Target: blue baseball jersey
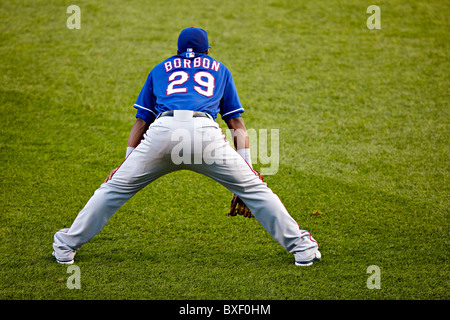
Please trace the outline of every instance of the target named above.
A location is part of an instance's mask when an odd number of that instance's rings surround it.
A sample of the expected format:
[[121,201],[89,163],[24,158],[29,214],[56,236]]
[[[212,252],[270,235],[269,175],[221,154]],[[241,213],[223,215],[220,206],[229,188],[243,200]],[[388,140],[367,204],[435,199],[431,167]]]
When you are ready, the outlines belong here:
[[140,118],[149,123],[153,122],[159,113],[170,110],[188,110],[205,112],[209,114],[215,119],[219,113],[225,122],[240,115],[244,110],[238,96],[237,91],[231,73],[226,66],[205,54],[188,52],[183,54],[175,55],[158,64],[151,70],[134,106],[137,110],[136,117]]

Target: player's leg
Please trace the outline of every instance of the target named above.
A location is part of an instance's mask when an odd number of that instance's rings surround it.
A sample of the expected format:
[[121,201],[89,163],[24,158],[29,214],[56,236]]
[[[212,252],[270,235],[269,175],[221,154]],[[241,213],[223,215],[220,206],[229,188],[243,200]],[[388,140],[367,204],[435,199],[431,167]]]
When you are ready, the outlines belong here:
[[260,180],[244,160],[230,145],[227,141],[224,141],[223,136],[216,130],[215,134],[215,138],[205,142],[205,150],[211,149],[214,152],[206,152],[204,155],[205,164],[192,166],[191,169],[210,177],[220,183],[233,193],[239,196],[249,208],[254,216],[276,241],[286,249],[287,251],[296,255],[296,260],[304,260],[315,253],[318,248],[318,244],[308,231],[300,229],[298,224],[290,215],[277,195],[273,193],[271,189],[267,187],[267,184]]
[[53,246],[56,259],[61,262],[73,262],[73,258],[76,250],[89,241],[102,230],[112,216],[120,207],[140,190],[150,183],[163,175],[168,173],[177,169],[170,161],[166,161],[163,154],[156,152],[167,144],[168,139],[170,139],[160,127],[156,131],[154,127],[150,127],[145,138],[140,144],[128,157],[122,164],[111,179],[99,187],[74,220],[70,228],[61,230],[55,233]]
[[129,199],[136,193],[129,190],[125,190],[120,187],[115,187],[108,180],[108,183],[103,184],[97,189],[81,211],[77,215],[70,228],[63,229],[55,233],[53,247],[55,252],[55,256],[58,261],[72,261],[76,250],[80,249],[82,245],[86,243],[102,230],[113,214]]

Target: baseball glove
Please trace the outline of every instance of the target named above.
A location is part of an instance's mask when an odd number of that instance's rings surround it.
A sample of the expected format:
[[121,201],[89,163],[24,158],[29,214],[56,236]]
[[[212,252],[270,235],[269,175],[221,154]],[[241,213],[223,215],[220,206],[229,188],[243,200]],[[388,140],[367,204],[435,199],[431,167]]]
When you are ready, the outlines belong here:
[[[230,211],[227,216],[232,216],[241,215],[245,217],[252,218],[254,217],[250,210],[240,198],[235,194],[234,193],[231,202]],[[254,171],[261,181],[264,181],[262,176],[259,172],[255,171]]]

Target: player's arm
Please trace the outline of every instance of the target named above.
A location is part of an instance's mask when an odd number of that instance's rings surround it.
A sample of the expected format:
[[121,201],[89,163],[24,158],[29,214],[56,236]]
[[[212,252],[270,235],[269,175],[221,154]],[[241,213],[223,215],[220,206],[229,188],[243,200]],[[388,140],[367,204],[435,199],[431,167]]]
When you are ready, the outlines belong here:
[[147,130],[149,126],[149,123],[140,118],[136,118],[136,120],[130,132],[127,145],[127,148],[136,148],[143,138],[144,134]]
[[[247,131],[242,117],[238,116],[228,120],[227,123],[228,127],[231,131],[233,136],[234,144],[238,153],[241,155],[252,169],[251,155],[250,157],[249,139]],[[231,202],[230,210],[228,214],[230,216],[242,215],[245,217],[253,218],[253,215],[250,210],[240,198],[234,193]],[[259,176],[262,181],[263,177],[258,172],[253,170],[254,173]]]
[[250,154],[249,139],[246,127],[244,121],[242,117],[238,116],[230,119],[227,122],[228,127],[231,131],[233,137],[233,141],[236,149],[239,154],[246,160],[248,164],[252,167],[251,157]]
[[[144,134],[147,130],[149,126],[149,123],[138,117],[135,122],[130,132],[128,140],[127,147],[126,158],[131,153],[133,149],[137,147],[137,146],[143,138]],[[105,183],[112,178],[112,177],[118,169],[119,168],[114,168],[111,172],[107,178],[105,179]]]

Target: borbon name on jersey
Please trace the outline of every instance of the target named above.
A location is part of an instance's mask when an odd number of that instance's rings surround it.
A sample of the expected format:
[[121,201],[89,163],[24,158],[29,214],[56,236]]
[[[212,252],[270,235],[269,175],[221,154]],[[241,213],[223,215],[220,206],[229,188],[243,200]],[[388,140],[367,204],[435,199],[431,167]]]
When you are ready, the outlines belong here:
[[218,112],[225,121],[240,115],[244,110],[238,96],[232,75],[228,68],[208,55],[188,52],[183,55],[179,54],[171,57],[157,65],[151,70],[134,106],[138,110],[136,115],[149,123],[153,121],[160,112],[171,110],[189,110],[206,112],[216,119]]

